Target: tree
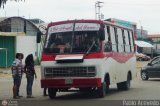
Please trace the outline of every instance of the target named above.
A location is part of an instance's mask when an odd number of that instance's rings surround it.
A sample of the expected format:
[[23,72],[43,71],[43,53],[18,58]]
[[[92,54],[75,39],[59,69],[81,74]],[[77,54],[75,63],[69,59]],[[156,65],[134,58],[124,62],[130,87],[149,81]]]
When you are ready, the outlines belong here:
[[[8,0],[0,0],[0,9],[3,6],[4,9],[4,6]],[[23,0],[10,0],[10,1],[16,1],[16,2],[23,1]],[[24,1],[26,1],[24,0]]]

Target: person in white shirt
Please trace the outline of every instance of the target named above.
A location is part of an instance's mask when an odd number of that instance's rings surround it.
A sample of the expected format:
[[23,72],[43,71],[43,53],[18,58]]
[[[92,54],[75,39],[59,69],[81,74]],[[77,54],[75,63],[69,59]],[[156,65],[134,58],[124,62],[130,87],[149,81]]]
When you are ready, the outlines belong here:
[[23,54],[21,53],[16,53],[16,57],[12,64],[12,69],[11,67],[12,72],[13,82],[14,83],[13,88],[13,97],[14,99],[18,99],[19,97],[23,97],[19,95],[19,90],[21,82],[22,76],[23,65],[22,64]]

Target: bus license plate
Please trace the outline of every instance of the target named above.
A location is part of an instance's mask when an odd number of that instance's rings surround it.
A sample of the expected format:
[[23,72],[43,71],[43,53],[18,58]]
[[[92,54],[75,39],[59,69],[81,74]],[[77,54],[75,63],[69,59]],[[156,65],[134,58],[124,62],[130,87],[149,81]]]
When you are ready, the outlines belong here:
[[65,79],[65,84],[73,84],[73,79]]

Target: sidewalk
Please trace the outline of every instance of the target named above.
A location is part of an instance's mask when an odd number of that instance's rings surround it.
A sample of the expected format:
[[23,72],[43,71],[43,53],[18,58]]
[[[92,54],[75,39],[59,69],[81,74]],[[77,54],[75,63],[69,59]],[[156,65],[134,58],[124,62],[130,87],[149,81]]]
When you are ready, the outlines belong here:
[[[7,68],[0,68],[0,77],[11,77],[12,76],[11,73],[11,68],[9,67]],[[39,75],[40,71],[40,67],[41,66],[37,65],[35,67],[36,72],[37,72],[39,77],[40,77],[40,73]]]
[[4,77],[2,78],[7,77],[11,77],[11,69],[9,68],[0,68],[0,77]]
[[[0,90],[0,100],[9,99],[9,100],[12,99],[12,93],[13,81],[10,68],[4,69],[6,68],[0,68],[1,73],[0,74],[0,85],[1,83]],[[44,97],[42,96],[43,94],[43,89],[41,87],[40,78],[41,80],[41,75],[40,66],[35,66],[35,68],[37,75],[37,79],[34,79],[32,90],[33,92],[33,96],[36,97],[34,100],[39,100],[37,99]],[[21,99],[25,100],[26,98],[26,89],[27,81],[25,73],[22,78],[20,90],[20,95],[21,95],[24,97]]]
[[11,74],[11,68],[10,67],[8,68],[0,68],[0,75],[2,73],[7,74]]

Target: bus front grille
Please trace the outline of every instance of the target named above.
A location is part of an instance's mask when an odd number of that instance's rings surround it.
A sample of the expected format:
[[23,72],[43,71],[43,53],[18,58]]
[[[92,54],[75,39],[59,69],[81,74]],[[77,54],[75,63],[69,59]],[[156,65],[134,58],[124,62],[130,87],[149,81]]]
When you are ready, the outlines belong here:
[[96,75],[96,68],[94,66],[90,66],[88,67],[48,67],[43,70],[45,70],[44,73],[46,78],[61,77],[95,77]]

